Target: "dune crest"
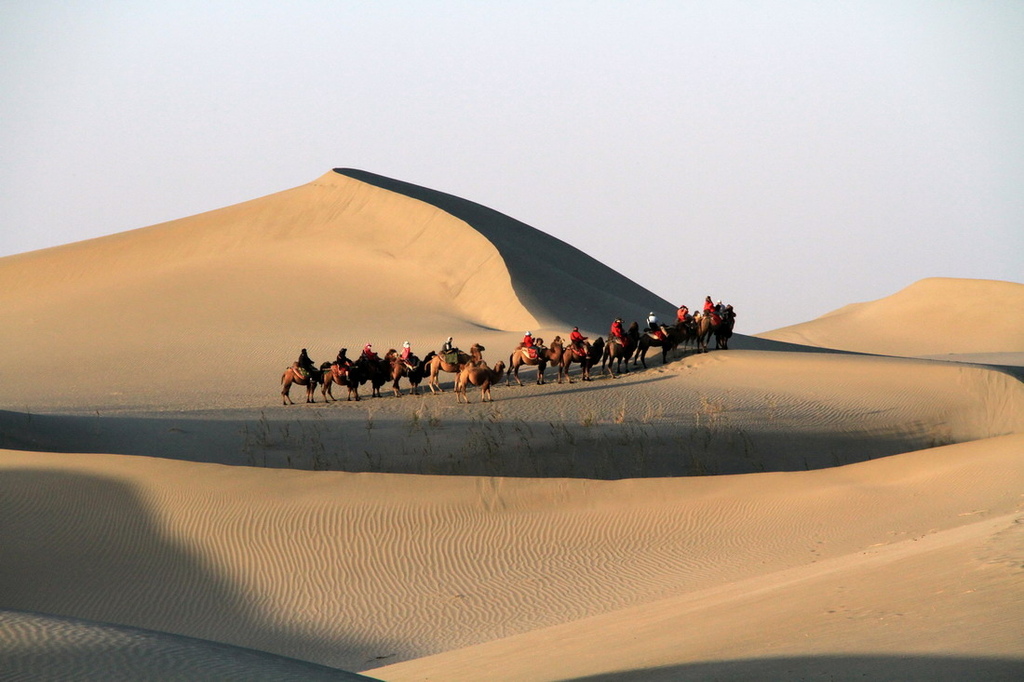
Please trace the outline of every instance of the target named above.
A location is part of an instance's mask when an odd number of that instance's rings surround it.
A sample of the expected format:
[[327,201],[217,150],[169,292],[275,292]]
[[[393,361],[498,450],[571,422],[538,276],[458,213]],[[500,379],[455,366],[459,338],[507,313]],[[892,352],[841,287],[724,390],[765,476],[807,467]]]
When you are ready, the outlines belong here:
[[873,301],[851,304],[810,321],[759,334],[758,338],[849,351],[908,356],[993,353],[1024,353],[1024,284],[1003,281],[948,278],[929,278],[917,282],[890,296]]

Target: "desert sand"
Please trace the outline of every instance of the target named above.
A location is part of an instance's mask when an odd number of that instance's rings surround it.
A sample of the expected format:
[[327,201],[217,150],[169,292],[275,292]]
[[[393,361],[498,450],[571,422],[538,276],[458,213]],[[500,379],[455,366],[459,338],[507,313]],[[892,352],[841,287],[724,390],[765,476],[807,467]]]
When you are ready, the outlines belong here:
[[[0,260],[0,679],[379,679],[383,680],[918,679],[1021,679],[1024,669],[1024,284],[938,278],[917,282],[883,300],[854,304],[813,321],[753,337],[743,333],[743,310],[729,349],[700,354],[687,346],[613,378],[597,369],[588,383],[574,364],[568,384],[524,368],[524,386],[498,384],[489,404],[471,387],[468,406],[456,402],[450,374],[441,376],[443,393],[362,394],[362,400],[306,403],[302,387],[291,389],[296,405],[281,405],[280,376],[304,347],[317,363],[370,342],[380,354],[408,340],[421,356],[451,335],[462,348],[479,342],[486,362],[506,361],[525,330],[549,340],[578,326],[593,340],[618,316],[642,322],[649,310],[671,320],[676,306],[545,233],[472,202],[360,171],[339,169],[289,191],[139,230]],[[981,299],[999,313],[977,334],[954,329],[949,316]],[[689,306],[701,300],[716,283],[696,283]]]

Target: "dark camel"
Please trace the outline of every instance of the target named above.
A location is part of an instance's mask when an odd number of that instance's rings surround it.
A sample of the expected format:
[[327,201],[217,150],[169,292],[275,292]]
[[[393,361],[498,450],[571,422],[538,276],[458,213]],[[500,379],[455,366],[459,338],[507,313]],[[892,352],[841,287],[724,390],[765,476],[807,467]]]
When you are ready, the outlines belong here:
[[681,332],[678,326],[668,326],[662,325],[661,330],[663,334],[663,338],[659,338],[651,334],[649,330],[644,333],[639,339],[638,348],[633,360],[633,365],[636,366],[638,360],[646,370],[646,355],[649,348],[654,347],[661,348],[663,364],[667,363],[668,352],[676,348],[682,339]]
[[409,356],[412,361],[408,364],[402,361],[396,350],[392,349],[385,355],[385,359],[390,363],[390,377],[393,381],[392,386],[395,397],[401,396],[400,381],[403,377],[407,378],[410,384],[410,394],[418,395],[420,384],[426,373],[425,365],[435,355],[432,350],[424,360],[420,360],[414,355]]

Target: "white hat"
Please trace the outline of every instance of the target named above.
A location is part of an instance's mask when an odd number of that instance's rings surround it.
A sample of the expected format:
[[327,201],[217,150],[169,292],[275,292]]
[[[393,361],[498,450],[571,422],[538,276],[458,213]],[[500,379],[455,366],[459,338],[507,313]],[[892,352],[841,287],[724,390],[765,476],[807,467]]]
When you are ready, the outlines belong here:
[[532,333],[529,331],[528,330],[525,334],[525,335],[530,336],[532,336]]
[[405,341],[403,344],[404,349],[405,348],[409,348],[410,347],[410,343],[409,341]]

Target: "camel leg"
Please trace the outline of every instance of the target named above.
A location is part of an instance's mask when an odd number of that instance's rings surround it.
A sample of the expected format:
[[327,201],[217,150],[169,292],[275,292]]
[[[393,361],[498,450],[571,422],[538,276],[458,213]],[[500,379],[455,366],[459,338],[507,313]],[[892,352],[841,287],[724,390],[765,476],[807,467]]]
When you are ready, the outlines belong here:
[[428,384],[432,394],[439,392],[443,392],[439,384],[438,380],[439,370],[432,369],[429,377]]
[[282,397],[282,404],[285,405],[294,404],[290,397],[290,390],[292,382],[288,372],[286,371],[282,376],[282,389],[281,393]]

